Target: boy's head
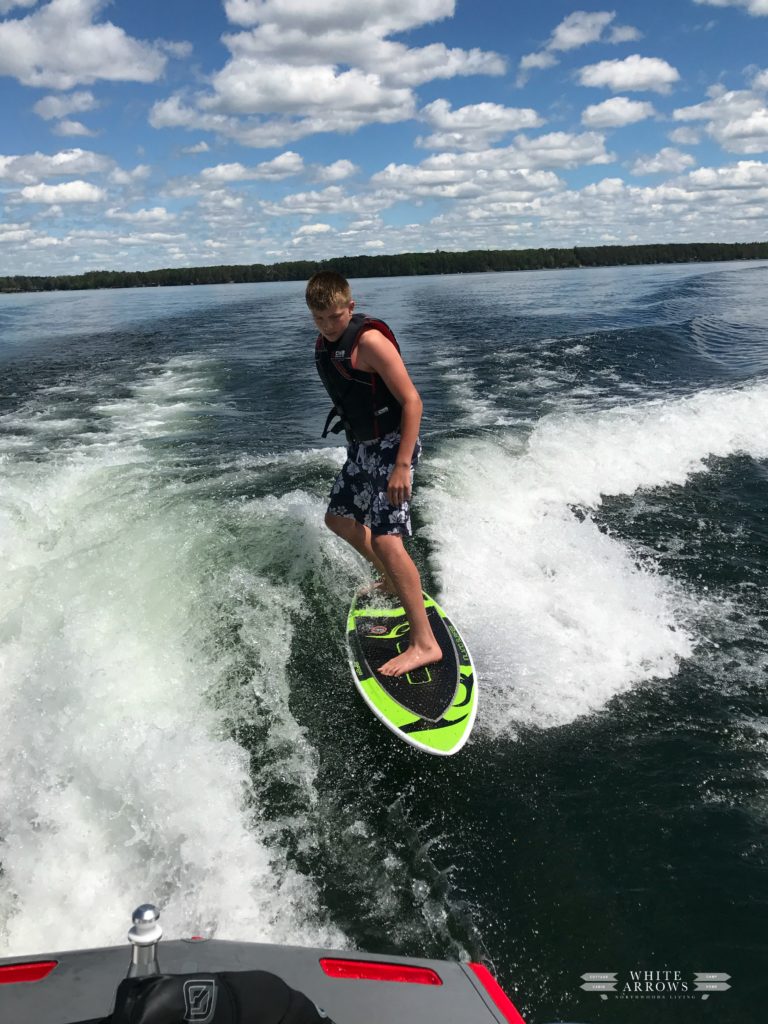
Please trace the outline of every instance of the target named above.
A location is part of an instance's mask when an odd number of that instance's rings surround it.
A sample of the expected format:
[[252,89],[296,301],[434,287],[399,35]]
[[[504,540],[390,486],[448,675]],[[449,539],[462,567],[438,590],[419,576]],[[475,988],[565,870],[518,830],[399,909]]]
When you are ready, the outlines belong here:
[[322,271],[315,274],[308,282],[305,294],[306,301],[315,323],[322,335],[331,342],[338,340],[347,328],[355,306],[348,281],[341,275],[334,271]]
[[305,296],[308,307],[313,313],[348,304],[351,300],[351,290],[348,281],[341,275],[334,271],[322,271],[313,275],[307,283]]

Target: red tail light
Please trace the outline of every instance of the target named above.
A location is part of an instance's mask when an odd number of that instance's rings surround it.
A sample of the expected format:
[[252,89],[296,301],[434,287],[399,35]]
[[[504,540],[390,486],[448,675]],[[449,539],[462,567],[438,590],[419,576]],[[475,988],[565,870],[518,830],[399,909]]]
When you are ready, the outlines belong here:
[[472,970],[497,1008],[509,1024],[525,1024],[524,1020],[498,983],[485,966],[477,963],[470,963],[469,966]]
[[349,959],[321,958],[320,965],[325,974],[333,978],[385,981],[427,985],[442,985],[442,981],[435,971],[428,968],[390,963]]
[[0,984],[9,984],[35,982],[42,980],[50,974],[57,966],[58,961],[40,961],[0,965]]

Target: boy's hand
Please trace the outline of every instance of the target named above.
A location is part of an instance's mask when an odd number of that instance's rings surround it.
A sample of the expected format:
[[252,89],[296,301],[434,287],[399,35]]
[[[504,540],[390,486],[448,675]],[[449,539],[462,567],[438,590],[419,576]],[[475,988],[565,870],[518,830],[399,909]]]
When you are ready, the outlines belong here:
[[389,503],[393,506],[398,506],[410,498],[411,488],[410,467],[403,464],[396,464],[389,478],[387,493]]

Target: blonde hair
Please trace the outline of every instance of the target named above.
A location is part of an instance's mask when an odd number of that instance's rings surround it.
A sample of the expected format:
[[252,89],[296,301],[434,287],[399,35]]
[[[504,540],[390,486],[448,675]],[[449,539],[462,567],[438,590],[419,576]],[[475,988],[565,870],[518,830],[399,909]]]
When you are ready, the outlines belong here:
[[307,283],[305,294],[306,302],[311,311],[320,311],[337,307],[348,303],[351,299],[351,289],[347,280],[340,274],[334,271],[322,271],[313,275]]

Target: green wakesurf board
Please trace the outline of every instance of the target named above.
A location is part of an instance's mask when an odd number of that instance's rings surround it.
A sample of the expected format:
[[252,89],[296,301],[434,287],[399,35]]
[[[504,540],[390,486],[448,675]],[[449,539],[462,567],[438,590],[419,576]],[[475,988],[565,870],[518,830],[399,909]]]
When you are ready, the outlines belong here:
[[363,698],[375,715],[393,732],[412,746],[436,755],[452,755],[462,748],[471,731],[477,710],[478,689],[471,656],[457,629],[434,599],[424,593],[424,603],[430,625],[443,652],[442,660],[403,676],[389,677],[379,674],[378,668],[407,647],[409,624],[402,606],[389,606],[385,596],[363,588],[355,594],[349,612],[347,624],[347,642],[354,681]]

